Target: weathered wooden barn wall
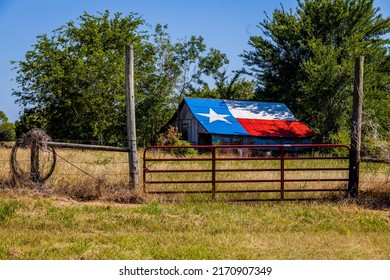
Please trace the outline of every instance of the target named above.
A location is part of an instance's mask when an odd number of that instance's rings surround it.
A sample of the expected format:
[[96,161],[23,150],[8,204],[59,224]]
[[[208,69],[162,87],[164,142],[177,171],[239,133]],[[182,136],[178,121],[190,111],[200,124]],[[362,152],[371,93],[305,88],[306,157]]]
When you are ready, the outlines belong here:
[[207,134],[207,132],[200,123],[194,116],[185,102],[179,111],[179,113],[172,123],[173,126],[177,127],[182,134],[183,139],[189,142],[194,145],[197,145],[199,142],[199,134]]

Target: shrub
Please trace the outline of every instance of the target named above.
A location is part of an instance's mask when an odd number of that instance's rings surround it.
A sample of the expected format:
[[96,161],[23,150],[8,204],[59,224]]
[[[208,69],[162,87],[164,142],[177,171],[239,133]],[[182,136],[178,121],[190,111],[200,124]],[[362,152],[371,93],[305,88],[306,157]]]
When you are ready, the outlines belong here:
[[[180,139],[182,135],[178,130],[176,127],[170,126],[169,127],[166,132],[159,134],[157,142],[157,145],[162,146],[178,146],[187,147],[192,145],[189,142],[181,140]],[[168,152],[172,154],[185,156],[186,155],[196,155],[197,153],[198,152],[194,149],[190,148],[177,148],[173,149],[168,149]]]
[[182,135],[178,130],[179,129],[170,125],[168,129],[163,133],[159,134],[157,141],[157,145],[162,146],[177,146],[180,141],[180,139]]
[[[197,150],[196,150],[192,148],[180,148],[176,149],[171,149],[171,153],[175,154],[176,155],[183,155],[181,156],[190,155],[197,155]],[[179,141],[176,146],[181,146],[186,147],[191,146],[191,143],[190,143],[186,141]]]

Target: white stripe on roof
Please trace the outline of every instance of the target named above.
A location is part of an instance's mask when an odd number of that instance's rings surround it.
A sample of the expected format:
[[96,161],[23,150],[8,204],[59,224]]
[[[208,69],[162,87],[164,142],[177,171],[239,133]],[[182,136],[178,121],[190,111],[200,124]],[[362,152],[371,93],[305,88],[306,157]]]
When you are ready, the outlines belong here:
[[233,101],[225,100],[226,105],[234,118],[243,119],[252,119],[275,120],[281,120],[298,121],[295,117],[285,104],[281,103],[260,102],[240,101]]

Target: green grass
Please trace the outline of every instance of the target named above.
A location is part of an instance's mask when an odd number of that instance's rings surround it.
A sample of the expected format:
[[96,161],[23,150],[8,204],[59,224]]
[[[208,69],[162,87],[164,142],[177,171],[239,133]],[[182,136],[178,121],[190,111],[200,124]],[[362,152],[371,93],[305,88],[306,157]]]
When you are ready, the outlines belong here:
[[[60,155],[99,179],[98,181],[81,172],[63,160],[59,159],[54,174],[39,191],[20,185],[11,189],[8,155],[10,150],[0,148],[0,259],[300,259],[390,259],[390,165],[362,163],[360,191],[358,199],[348,199],[338,194],[336,199],[320,202],[261,202],[255,203],[207,202],[210,195],[139,196],[127,189],[127,154],[117,153],[58,150]],[[278,168],[278,162],[267,162],[257,161],[250,163],[238,162],[234,164],[229,162],[219,163],[218,168]],[[277,173],[253,173],[239,174],[240,178],[273,178]],[[306,178],[333,176],[346,176],[344,171],[330,174],[320,173],[300,174]],[[313,167],[316,162],[290,161],[286,167]],[[151,163],[152,168],[182,168],[181,164],[174,162],[170,165]],[[180,174],[179,180],[205,179],[198,174]],[[21,165],[28,163],[28,154],[20,150]],[[194,163],[193,168],[210,168],[209,163]],[[248,188],[257,186],[219,185],[217,187]],[[312,188],[314,183],[303,185],[293,185],[285,187]],[[155,174],[154,180],[167,179],[168,175]],[[277,183],[272,186],[261,185],[264,188],[279,188]],[[221,200],[230,196],[218,194],[217,198]],[[228,178],[226,174],[218,173],[219,178]],[[334,167],[337,163],[330,161],[326,163]],[[291,172],[291,179],[298,175]],[[211,189],[209,184],[203,189]],[[177,186],[164,186],[173,189]],[[244,197],[240,194],[234,198]],[[204,202],[194,202],[200,199]]]
[[8,202],[0,204],[0,224],[3,224],[10,220],[15,214],[17,210],[18,206],[18,204],[14,202]]
[[[388,211],[369,210],[348,201],[336,203],[268,203],[244,204],[222,203],[195,203],[185,202],[170,204],[152,202],[141,205],[124,205],[100,203],[81,203],[62,199],[44,198],[39,195],[27,195],[4,193],[0,197],[0,209],[12,208],[12,214],[6,214],[6,221],[1,221],[0,236],[0,259],[388,259],[390,255],[390,216]],[[2,212],[9,213],[8,209]]]

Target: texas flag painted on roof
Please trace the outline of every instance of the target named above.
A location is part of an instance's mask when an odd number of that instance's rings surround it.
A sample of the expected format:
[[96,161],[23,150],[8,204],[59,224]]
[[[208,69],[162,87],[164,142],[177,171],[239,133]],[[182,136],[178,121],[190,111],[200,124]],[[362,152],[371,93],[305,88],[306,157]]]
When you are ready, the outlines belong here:
[[297,119],[294,116],[285,104],[281,103],[243,101],[233,101],[213,99],[185,98],[185,101],[195,117],[209,133],[220,134],[250,136],[267,137],[295,137],[302,138],[314,136],[314,132],[308,127]]

